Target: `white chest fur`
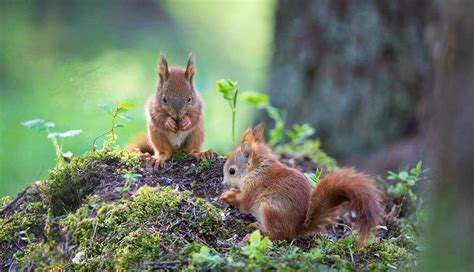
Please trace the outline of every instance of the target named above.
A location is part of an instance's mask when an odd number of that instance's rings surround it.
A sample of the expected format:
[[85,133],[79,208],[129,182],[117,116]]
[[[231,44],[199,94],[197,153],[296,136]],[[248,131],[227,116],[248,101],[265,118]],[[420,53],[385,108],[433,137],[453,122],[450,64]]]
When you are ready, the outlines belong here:
[[188,130],[186,131],[179,131],[175,133],[167,133],[166,135],[168,140],[173,147],[174,149],[178,149],[182,147],[187,138],[191,131],[192,130]]

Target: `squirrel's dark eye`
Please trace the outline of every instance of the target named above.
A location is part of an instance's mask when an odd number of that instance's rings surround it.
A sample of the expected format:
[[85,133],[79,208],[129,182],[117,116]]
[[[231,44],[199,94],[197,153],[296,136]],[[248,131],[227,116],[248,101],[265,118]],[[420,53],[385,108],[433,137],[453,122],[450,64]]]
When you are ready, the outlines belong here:
[[232,175],[234,175],[236,171],[235,168],[230,168],[229,170],[229,174]]
[[187,103],[190,103],[191,101],[191,97],[189,97],[187,101]]
[[163,102],[164,103],[166,104],[167,102],[167,100],[164,96],[162,100]]

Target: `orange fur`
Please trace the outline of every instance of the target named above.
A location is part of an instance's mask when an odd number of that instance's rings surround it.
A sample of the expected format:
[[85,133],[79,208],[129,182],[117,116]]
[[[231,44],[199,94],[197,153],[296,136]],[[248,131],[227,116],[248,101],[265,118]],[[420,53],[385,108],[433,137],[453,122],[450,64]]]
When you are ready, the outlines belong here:
[[194,58],[190,55],[186,68],[175,67],[168,68],[167,60],[162,55],[158,70],[160,81],[158,87],[154,95],[151,96],[146,105],[146,112],[148,132],[148,137],[147,142],[142,138],[134,142],[128,149],[136,149],[143,151],[152,149],[153,150],[148,157],[148,165],[157,168],[163,166],[165,162],[171,158],[172,154],[178,151],[184,151],[198,158],[201,157],[211,158],[215,156],[215,152],[211,150],[205,152],[201,152],[205,137],[204,130],[204,120],[202,112],[202,102],[197,92],[194,87],[193,80],[195,70],[194,67]]
[[281,164],[263,140],[263,127],[257,127],[253,130],[247,130],[242,138],[242,143],[230,155],[224,167],[224,183],[232,189],[221,194],[221,200],[236,206],[244,213],[252,213],[257,219],[262,229],[269,233],[270,238],[275,240],[292,239],[317,231],[322,231],[324,226],[329,223],[341,208],[341,204],[348,202],[351,209],[356,212],[359,231],[359,244],[363,243],[372,229],[377,225],[383,212],[380,194],[372,179],[365,175],[348,168],[337,169],[330,172],[323,177],[315,189],[311,187],[305,176],[297,170]]

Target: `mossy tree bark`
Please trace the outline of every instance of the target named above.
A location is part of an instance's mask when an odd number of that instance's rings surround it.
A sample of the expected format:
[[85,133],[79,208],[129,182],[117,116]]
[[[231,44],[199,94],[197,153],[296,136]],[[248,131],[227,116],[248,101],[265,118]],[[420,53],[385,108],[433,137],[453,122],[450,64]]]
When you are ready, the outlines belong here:
[[415,109],[428,86],[424,86],[431,76],[430,53],[426,41],[429,30],[430,17],[437,8],[432,1],[415,0],[391,1],[366,0],[362,1],[300,1],[280,0],[278,4],[274,37],[275,45],[269,87],[269,93],[274,104],[278,107],[287,110],[287,124],[308,122],[316,128],[317,136],[321,138],[325,148],[329,153],[341,158],[352,156],[364,156],[377,150],[393,140],[416,133],[417,125]]

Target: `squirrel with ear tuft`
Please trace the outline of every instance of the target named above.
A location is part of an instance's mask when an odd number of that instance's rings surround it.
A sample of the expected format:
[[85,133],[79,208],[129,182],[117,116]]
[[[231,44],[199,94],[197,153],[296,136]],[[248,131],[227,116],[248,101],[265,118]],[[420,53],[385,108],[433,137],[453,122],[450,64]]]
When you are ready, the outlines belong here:
[[224,166],[224,185],[231,189],[221,194],[220,198],[223,202],[234,205],[243,213],[251,214],[258,220],[252,226],[268,234],[271,240],[290,240],[316,232],[321,232],[341,210],[343,203],[348,203],[350,208],[355,211],[358,228],[358,244],[362,245],[370,233],[381,220],[383,210],[380,193],[373,180],[366,175],[349,168],[343,168],[332,170],[322,177],[314,190],[304,175],[299,171],[283,165],[271,151],[264,141],[263,127],[259,125],[252,130],[248,128],[242,138],[241,144],[233,150]]
[[156,169],[164,166],[165,162],[171,158],[172,154],[178,151],[183,151],[197,158],[205,158],[210,159],[215,157],[216,153],[211,150],[205,152],[201,152],[205,137],[204,128],[204,119],[202,110],[203,104],[194,86],[193,79],[195,73],[194,58],[191,53],[189,57],[185,68],[179,67],[168,67],[168,63],[163,54],[161,54],[158,69],[158,73],[160,80],[156,91],[149,99],[146,106],[146,114],[148,130],[148,137],[140,136],[128,146],[128,150],[138,150],[145,154],[147,161],[147,165]]

